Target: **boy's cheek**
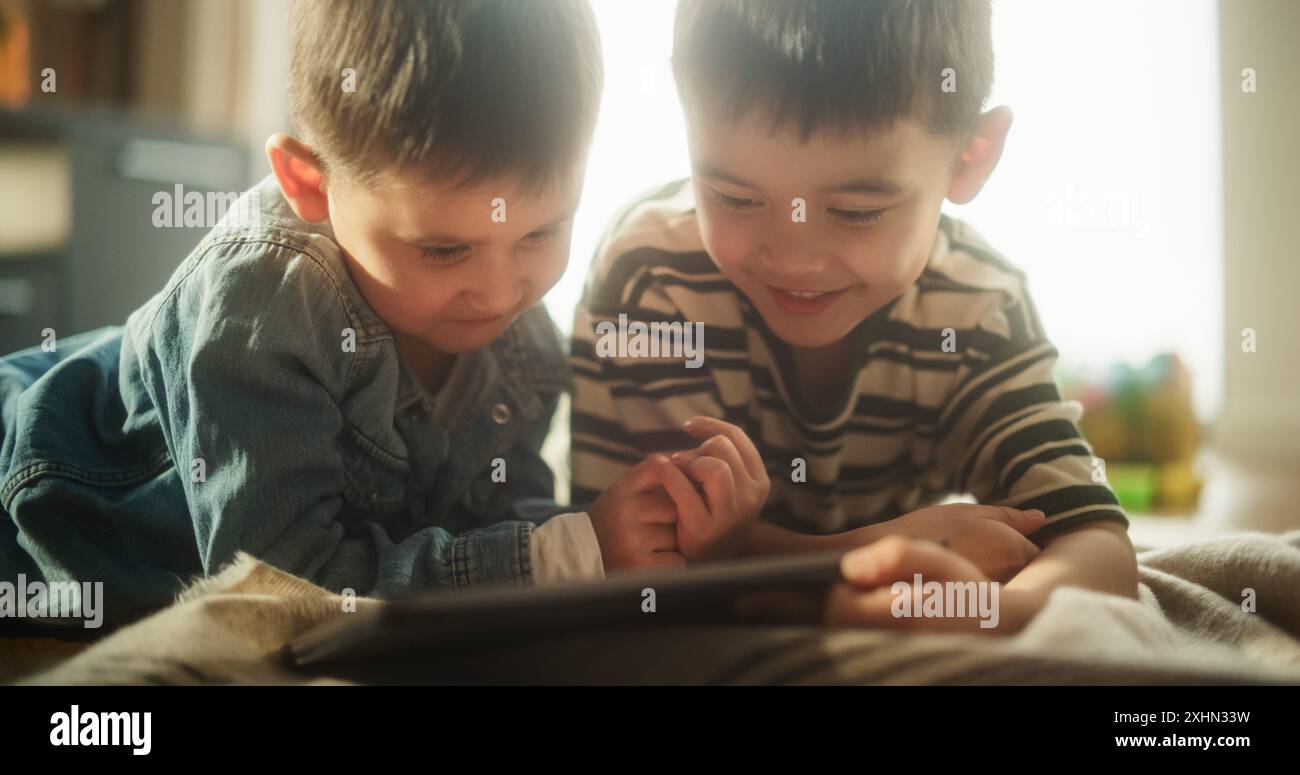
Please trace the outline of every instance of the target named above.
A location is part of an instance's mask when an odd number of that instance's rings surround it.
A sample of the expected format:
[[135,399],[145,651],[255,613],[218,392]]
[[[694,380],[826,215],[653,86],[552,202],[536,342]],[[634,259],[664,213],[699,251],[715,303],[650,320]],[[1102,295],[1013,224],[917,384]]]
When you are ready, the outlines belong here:
[[535,293],[533,301],[535,303],[541,300],[562,278],[568,266],[571,247],[571,241],[566,240],[554,256],[547,262],[548,272],[541,278]]
[[347,268],[354,284],[371,307],[389,326],[404,333],[418,332],[427,326],[430,308],[439,308],[443,302],[438,297],[446,292],[444,287],[420,290],[425,284],[417,268],[409,265],[416,259],[402,260],[407,257],[374,251],[359,255],[349,255]]
[[733,280],[744,271],[748,256],[756,253],[756,245],[740,230],[728,228],[721,228],[712,225],[701,229],[702,240],[707,251],[721,272]]
[[375,312],[392,328],[400,332],[417,335],[439,322],[440,313],[446,302],[442,294],[444,289],[421,290],[425,284],[410,278],[404,290],[385,288],[378,292],[378,298],[367,298]]

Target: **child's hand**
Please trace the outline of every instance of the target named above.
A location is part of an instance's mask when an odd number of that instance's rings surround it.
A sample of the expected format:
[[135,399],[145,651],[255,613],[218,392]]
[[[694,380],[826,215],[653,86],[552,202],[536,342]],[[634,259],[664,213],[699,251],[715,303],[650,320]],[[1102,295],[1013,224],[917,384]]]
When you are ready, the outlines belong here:
[[[894,536],[888,537],[849,552],[842,559],[841,566],[844,582],[830,590],[824,619],[828,626],[918,630],[959,631],[1001,635],[1013,634],[1024,628],[1045,604],[1046,594],[1033,590],[1005,588],[988,578],[972,563],[957,553],[932,541]],[[932,582],[956,582],[966,587],[968,582],[998,586],[996,598],[990,588],[981,599],[992,603],[987,612],[975,607],[922,615],[899,616],[897,602],[900,595],[912,596],[910,611],[921,611],[925,590],[914,587],[916,573],[922,577],[922,588]]]
[[880,524],[870,526],[873,536],[894,535],[933,541],[944,539],[952,551],[970,561],[988,578],[1005,582],[1026,566],[1040,551],[1039,547],[1025,537],[1038,529],[1045,522],[1042,511],[1022,511],[1008,507],[961,503],[954,503],[920,509]]
[[[706,509],[699,511],[678,509],[677,540],[682,554],[690,561],[735,556],[743,551],[750,530],[767,499],[771,485],[759,452],[748,436],[737,426],[713,418],[698,416],[684,424],[686,432],[703,442],[696,449],[674,453],[672,461],[693,480],[702,486]],[[674,500],[682,501],[683,497],[674,495]]]
[[671,488],[687,510],[703,511],[703,503],[685,475],[664,455],[656,455],[643,460],[607,489],[593,502],[588,511],[600,548],[604,567],[607,572],[615,569],[682,567],[686,561],[679,549],[676,528],[679,506],[664,490]]

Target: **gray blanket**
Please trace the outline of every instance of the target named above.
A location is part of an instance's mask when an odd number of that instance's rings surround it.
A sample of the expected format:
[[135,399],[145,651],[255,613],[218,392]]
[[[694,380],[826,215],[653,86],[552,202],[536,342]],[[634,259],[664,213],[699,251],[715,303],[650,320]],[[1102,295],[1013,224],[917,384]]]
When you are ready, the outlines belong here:
[[[627,633],[591,633],[500,648],[454,659],[436,658],[397,680],[464,682],[557,683],[1087,684],[1106,683],[1300,683],[1300,530],[1283,535],[1247,534],[1209,539],[1140,554],[1141,600],[1128,600],[1075,588],[1058,589],[1030,626],[1016,636],[910,634],[797,627],[721,627]],[[310,676],[292,672],[277,658],[280,647],[297,633],[332,616],[346,616],[342,598],[244,555],[218,575],[195,584],[172,606],[24,679],[22,683],[347,683],[339,676]],[[358,609],[383,604],[378,600],[359,599]]]

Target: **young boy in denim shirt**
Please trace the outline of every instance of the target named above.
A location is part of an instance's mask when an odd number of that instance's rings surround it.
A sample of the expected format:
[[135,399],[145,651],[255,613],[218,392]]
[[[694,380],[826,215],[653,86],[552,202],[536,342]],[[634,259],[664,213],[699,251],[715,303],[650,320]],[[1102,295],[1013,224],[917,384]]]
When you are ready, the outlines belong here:
[[212,573],[243,550],[332,590],[382,596],[418,588],[462,589],[486,584],[594,576],[622,567],[679,565],[672,504],[658,489],[663,477],[682,477],[665,458],[646,462],[612,487],[600,523],[553,504],[551,472],[538,455],[568,370],[555,327],[539,301],[563,273],[603,76],[597,30],[586,0],[359,3],[327,0],[293,5],[290,101],[300,136],[274,135],[266,145],[273,174],[245,194],[230,215],[207,235],[160,292],[117,327],[57,339],[53,353],[36,346],[0,361],[4,433],[0,462],[0,579],[103,582],[107,621],[117,625],[167,603],[191,576]]
[[[974,199],[997,164],[1012,118],[1005,107],[981,113],[994,73],[988,0],[680,0],[676,15],[673,67],[686,120],[693,176],[649,193],[622,213],[597,252],[573,326],[572,474],[574,503],[590,502],[647,454],[679,450],[673,458],[705,492],[706,506],[726,516],[727,534],[711,546],[722,555],[861,548],[845,564],[846,577],[867,591],[840,590],[832,600],[832,621],[901,627],[891,614],[891,582],[913,583],[913,571],[951,581],[1006,581],[999,633],[1023,628],[1056,586],[1077,585],[1134,597],[1137,567],[1124,516],[1076,425],[1079,405],[1061,400],[1052,372],[1057,354],[1039,320],[1023,273],[991,249],[971,228],[939,211],[944,198],[959,204]],[[703,363],[625,356],[603,340],[611,322],[703,327]],[[945,496],[971,492],[979,504],[937,505]],[[964,627],[973,621],[941,618],[909,624]]]

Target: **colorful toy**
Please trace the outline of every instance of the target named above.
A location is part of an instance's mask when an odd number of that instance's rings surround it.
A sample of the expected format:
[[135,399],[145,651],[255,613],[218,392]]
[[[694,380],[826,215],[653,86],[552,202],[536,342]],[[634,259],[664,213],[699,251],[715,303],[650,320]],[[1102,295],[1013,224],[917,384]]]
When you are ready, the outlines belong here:
[[1114,364],[1103,381],[1091,380],[1079,373],[1064,375],[1061,380],[1063,397],[1081,402],[1084,410],[1079,427],[1099,458],[1105,461],[1106,478],[1125,509],[1135,511],[1185,512],[1194,509],[1202,485],[1192,465],[1200,435],[1192,404],[1191,376],[1175,353],[1160,353],[1138,370],[1126,364]]

